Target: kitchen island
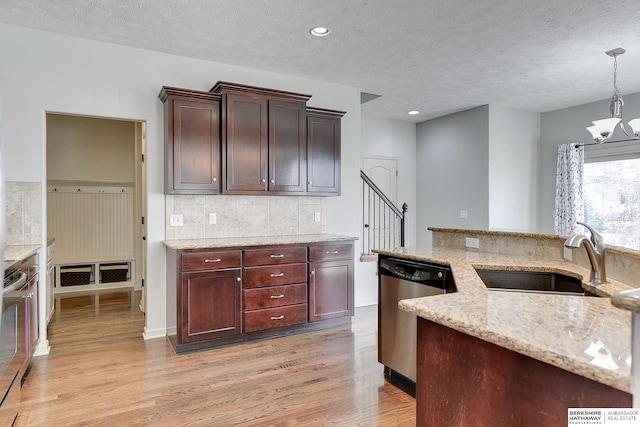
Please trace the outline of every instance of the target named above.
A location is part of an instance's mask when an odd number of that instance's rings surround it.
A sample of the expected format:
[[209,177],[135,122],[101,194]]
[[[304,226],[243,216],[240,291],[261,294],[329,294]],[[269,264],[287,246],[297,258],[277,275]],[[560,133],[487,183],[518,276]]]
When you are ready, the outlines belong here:
[[[631,407],[630,380],[631,317],[629,312],[614,307],[606,296],[629,287],[614,281],[597,288],[598,297],[559,295],[488,290],[474,268],[556,272],[571,276],[589,278],[589,271],[563,259],[530,255],[514,255],[451,247],[425,247],[374,251],[381,255],[450,266],[457,292],[403,301],[398,304],[402,310],[416,314],[418,319],[418,346],[416,390],[418,425],[469,425],[472,419],[478,425],[567,425],[567,407]],[[594,288],[586,281],[583,285],[588,291]]]

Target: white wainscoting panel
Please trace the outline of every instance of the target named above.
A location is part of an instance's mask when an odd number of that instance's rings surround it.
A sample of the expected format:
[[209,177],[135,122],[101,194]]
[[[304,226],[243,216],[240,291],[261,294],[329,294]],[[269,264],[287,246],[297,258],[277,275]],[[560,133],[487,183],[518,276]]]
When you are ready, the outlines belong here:
[[60,186],[48,185],[47,204],[48,236],[56,238],[56,261],[75,262],[115,259],[119,260],[134,259],[133,188],[129,186],[122,186],[66,185]]

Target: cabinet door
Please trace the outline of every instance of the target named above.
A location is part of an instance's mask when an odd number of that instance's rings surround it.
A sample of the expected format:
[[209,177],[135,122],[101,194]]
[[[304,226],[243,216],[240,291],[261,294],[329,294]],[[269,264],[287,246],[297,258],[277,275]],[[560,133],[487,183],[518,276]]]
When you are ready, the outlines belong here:
[[175,98],[172,104],[172,121],[169,121],[169,133],[168,142],[167,192],[171,194],[219,194],[220,158],[220,122],[219,113],[220,105],[218,101],[209,100],[205,101],[195,101],[179,98]]
[[241,333],[241,269],[231,269],[194,273],[186,273],[182,275],[181,301],[182,305],[179,315],[178,339],[180,343],[237,335]]
[[269,182],[268,189],[272,191],[293,192],[304,192],[306,188],[306,143],[305,120],[305,103],[295,102],[269,101],[269,145]]
[[353,260],[341,260],[339,261],[313,262],[309,264],[309,322],[333,318],[349,316],[353,316],[354,312],[353,287]]
[[325,195],[340,195],[341,163],[340,118],[315,115],[307,115],[307,192]]
[[226,94],[226,141],[224,149],[224,172],[225,180],[223,192],[227,194],[249,194],[267,191],[267,166],[268,146],[267,123],[267,102],[265,98]]

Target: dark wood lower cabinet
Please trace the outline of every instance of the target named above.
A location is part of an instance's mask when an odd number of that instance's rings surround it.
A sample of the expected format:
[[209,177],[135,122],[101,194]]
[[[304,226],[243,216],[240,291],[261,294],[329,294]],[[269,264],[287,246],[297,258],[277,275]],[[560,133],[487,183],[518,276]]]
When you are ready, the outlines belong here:
[[177,287],[167,286],[168,314],[175,300],[176,334],[168,337],[176,352],[180,353],[250,340],[273,337],[337,326],[349,323],[354,313],[353,282],[353,243],[349,241],[337,243],[281,245],[277,246],[204,249],[167,250],[167,281],[176,280]]
[[310,294],[309,321],[316,321],[345,316],[352,316],[354,308],[353,297],[353,286],[348,286],[353,280],[353,264],[352,260],[341,260],[337,261],[330,261],[310,263],[309,296]]
[[353,244],[331,242],[329,243],[316,244],[309,247],[309,306],[309,321],[312,322],[346,316],[353,316],[354,312],[353,265]]
[[568,408],[632,407],[632,395],[515,352],[430,321],[418,317],[417,374],[416,389],[417,425],[433,427],[482,426],[492,427],[561,426],[568,426]]
[[187,342],[238,335],[241,333],[240,307],[241,303],[241,269],[235,269],[189,273],[183,274],[182,283],[182,323],[179,329],[182,341]]

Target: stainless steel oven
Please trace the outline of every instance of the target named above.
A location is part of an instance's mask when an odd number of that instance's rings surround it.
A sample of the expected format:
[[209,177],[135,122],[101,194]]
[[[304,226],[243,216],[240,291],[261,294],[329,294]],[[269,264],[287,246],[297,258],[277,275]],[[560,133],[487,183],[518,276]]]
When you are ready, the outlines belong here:
[[26,282],[26,274],[19,271],[19,266],[15,267],[5,265],[5,279],[2,302],[2,313],[0,323],[0,426],[11,426],[18,413],[20,405],[20,385],[19,373],[23,359],[21,356],[24,352],[25,340],[24,322],[20,322],[19,316],[22,312],[23,301],[21,297],[21,289]]

